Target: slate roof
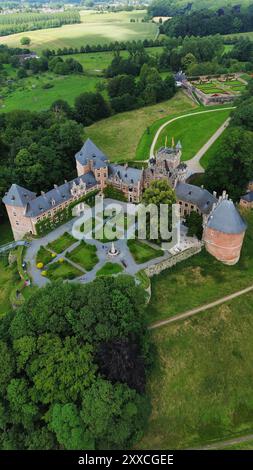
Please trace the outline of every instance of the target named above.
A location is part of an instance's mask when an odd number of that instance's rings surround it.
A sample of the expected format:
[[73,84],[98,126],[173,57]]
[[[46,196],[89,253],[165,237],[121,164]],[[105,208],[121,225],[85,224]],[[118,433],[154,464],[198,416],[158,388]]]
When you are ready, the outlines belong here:
[[217,200],[210,192],[203,188],[193,185],[185,183],[179,182],[175,188],[177,199],[197,205],[201,212],[207,215],[211,210],[214,203],[217,203]]
[[247,225],[237,210],[232,200],[222,199],[221,201],[210,215],[207,223],[207,227],[211,228],[218,231],[228,234],[239,234],[245,231],[247,227]]
[[241,199],[246,201],[249,202],[253,202],[253,191],[251,191],[246,194],[242,196],[241,195]]
[[131,184],[137,184],[141,179],[142,174],[142,170],[130,167],[125,168],[124,166],[120,165],[109,164],[109,178],[111,177],[115,177],[115,176],[121,179],[124,183]]
[[[36,217],[46,211],[54,208],[58,205],[68,200],[72,197],[70,190],[71,190],[74,183],[79,184],[81,181],[87,185],[86,188],[91,188],[97,184],[94,176],[92,172],[90,172],[69,182],[67,182],[51,190],[46,193],[39,196],[27,203],[26,216],[31,217]],[[52,200],[54,200],[56,204],[52,205]]]
[[4,204],[16,207],[25,207],[27,203],[28,202],[35,198],[36,198],[36,193],[30,191],[25,188],[20,186],[16,184],[12,184],[11,188],[9,190],[6,194],[3,199]]
[[108,166],[108,159],[106,155],[94,144],[92,140],[88,138],[84,144],[81,149],[75,156],[75,158],[80,164],[85,165],[91,160],[93,160],[93,164],[94,168],[98,169],[100,168],[104,168]]

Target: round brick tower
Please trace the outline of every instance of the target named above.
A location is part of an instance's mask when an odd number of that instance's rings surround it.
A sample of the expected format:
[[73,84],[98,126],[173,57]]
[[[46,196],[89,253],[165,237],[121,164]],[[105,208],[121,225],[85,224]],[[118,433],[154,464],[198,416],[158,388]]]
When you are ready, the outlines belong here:
[[247,225],[235,207],[232,200],[228,200],[226,195],[224,192],[223,195],[210,213],[204,226],[203,239],[205,243],[206,250],[217,259],[225,264],[230,265],[236,264],[240,258],[240,254]]

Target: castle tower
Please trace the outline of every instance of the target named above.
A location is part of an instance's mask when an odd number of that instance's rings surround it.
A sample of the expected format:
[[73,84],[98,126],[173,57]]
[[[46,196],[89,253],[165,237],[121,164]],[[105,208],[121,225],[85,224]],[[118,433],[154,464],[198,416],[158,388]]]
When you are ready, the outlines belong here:
[[233,265],[237,263],[239,259],[245,233],[247,226],[245,222],[235,207],[232,199],[228,200],[225,191],[219,199],[218,203],[215,205],[204,223],[204,228],[203,239],[205,243],[206,250],[217,259],[227,265]]
[[3,203],[5,204],[8,215],[10,222],[13,234],[15,240],[19,240],[23,238],[25,234],[29,233],[33,233],[34,228],[33,227],[30,219],[26,217],[26,212],[30,201],[36,198],[36,194],[16,184],[12,184],[11,188],[9,190],[5,195],[3,199]]

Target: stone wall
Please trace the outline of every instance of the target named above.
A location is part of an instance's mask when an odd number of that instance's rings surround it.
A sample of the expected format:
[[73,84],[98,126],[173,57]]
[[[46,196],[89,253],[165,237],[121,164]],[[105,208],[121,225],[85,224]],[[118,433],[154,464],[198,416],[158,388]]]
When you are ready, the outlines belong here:
[[175,265],[180,262],[185,260],[190,257],[200,252],[202,248],[201,244],[198,245],[190,248],[170,257],[159,262],[149,267],[144,270],[146,274],[150,277],[154,275],[158,274],[164,270],[169,268]]

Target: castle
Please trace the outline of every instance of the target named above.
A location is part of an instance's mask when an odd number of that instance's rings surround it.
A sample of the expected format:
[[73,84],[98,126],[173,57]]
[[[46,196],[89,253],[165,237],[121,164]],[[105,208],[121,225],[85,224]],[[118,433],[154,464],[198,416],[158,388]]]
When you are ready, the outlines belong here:
[[183,219],[193,211],[203,215],[203,241],[208,251],[219,260],[227,264],[233,264],[238,261],[246,228],[246,225],[233,203],[228,197],[224,191],[218,200],[215,192],[211,193],[203,188],[186,183],[187,173],[187,165],[181,162],[182,148],[180,142],[170,147],[165,146],[159,149],[155,156],[149,159],[147,168],[137,169],[125,165],[111,164],[107,156],[88,138],[75,157],[78,177],[59,186],[55,185],[51,190],[38,196],[34,193],[14,183],[3,198],[11,225],[15,241],[22,238],[28,233],[36,236],[36,225],[39,221],[49,218],[57,218],[57,212],[67,207],[87,194],[95,190],[102,191],[106,186],[110,185],[121,191],[129,202],[136,203],[140,202],[144,190],[149,186],[152,181],[159,179],[167,179],[175,190],[177,201],[180,206],[180,214]]

